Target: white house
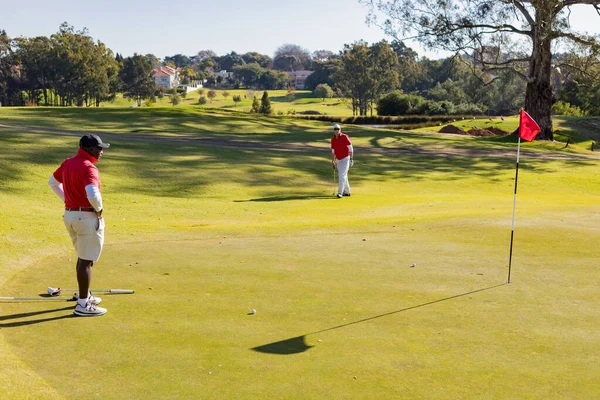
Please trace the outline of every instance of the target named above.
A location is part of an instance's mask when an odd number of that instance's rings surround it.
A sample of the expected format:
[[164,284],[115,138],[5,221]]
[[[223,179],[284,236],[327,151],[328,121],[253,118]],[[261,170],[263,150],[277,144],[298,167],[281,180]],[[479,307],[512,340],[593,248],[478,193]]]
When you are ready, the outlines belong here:
[[315,71],[303,70],[298,70],[300,71],[296,71],[288,72],[288,74],[291,79],[291,84],[293,84],[296,89],[305,89],[305,82],[308,76],[309,76]]
[[152,70],[152,74],[157,85],[170,89],[179,86],[180,82],[179,77],[179,70],[175,69],[168,66],[161,66]]

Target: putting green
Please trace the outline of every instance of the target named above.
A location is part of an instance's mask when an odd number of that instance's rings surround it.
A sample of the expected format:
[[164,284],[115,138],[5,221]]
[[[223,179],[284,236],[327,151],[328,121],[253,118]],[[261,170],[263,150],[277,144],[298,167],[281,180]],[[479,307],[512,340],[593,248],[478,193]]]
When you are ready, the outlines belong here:
[[[507,379],[514,383],[511,390],[535,387],[535,393],[551,396],[556,389],[584,395],[571,384],[591,379],[596,367],[583,362],[595,342],[586,330],[593,326],[569,315],[578,302],[578,315],[594,289],[584,282],[594,271],[593,252],[577,248],[578,259],[539,256],[534,240],[520,237],[512,284],[506,286],[506,230],[501,219],[451,221],[379,227],[368,232],[329,234],[317,230],[303,235],[173,241],[154,240],[108,245],[95,270],[94,287],[135,288],[135,295],[105,295],[103,304],[110,312],[101,318],[71,318],[72,303],[3,304],[4,326],[11,349],[58,392],[68,397],[93,396],[112,397],[106,386],[128,389],[113,398],[191,398],[207,394],[210,398],[279,397],[320,397],[324,391],[333,397],[367,397],[375,392],[386,398],[435,396],[440,397],[482,396],[489,391],[511,395],[499,389]],[[72,261],[66,256],[50,256],[35,268],[26,269],[5,287],[18,293],[35,286],[42,294],[47,286],[72,284]],[[561,357],[562,366],[535,376],[536,364],[548,357]],[[565,224],[557,228],[568,237],[567,248],[587,240]],[[543,235],[542,218],[523,230],[523,235]],[[566,366],[578,372],[570,381],[558,379]],[[569,337],[559,334],[576,321],[580,329]],[[577,268],[575,276],[563,276],[560,272]],[[76,368],[79,359],[86,359],[85,368]],[[477,241],[482,233],[492,240]],[[542,288],[534,281],[544,279]],[[465,224],[471,228],[465,236]]]
[[[465,156],[470,151],[496,146],[508,149],[512,144],[364,129],[357,140],[363,150],[351,174],[352,198],[332,199],[332,174],[326,154],[317,149],[301,151],[213,148],[199,142],[137,139],[115,136],[111,150],[100,163],[107,222],[106,248],[94,271],[93,287],[135,289],[135,295],[102,295],[108,314],[99,318],[72,318],[72,302],[0,303],[1,342],[0,394],[4,398],[167,398],[588,398],[599,392],[599,318],[597,251],[600,234],[600,171],[597,160],[522,157],[511,285],[506,285],[514,177],[514,158]],[[73,152],[73,138],[62,134],[0,131],[0,241],[0,279],[3,295],[34,296],[50,286],[74,287],[74,254],[60,220],[60,203],[50,190],[40,190],[56,166]],[[274,134],[273,140],[293,143],[318,136],[317,124],[296,125],[293,135]],[[415,153],[395,154],[368,152],[391,142]],[[465,151],[454,157],[436,157],[423,151],[432,147]],[[259,133],[262,121],[243,120]],[[285,120],[277,129],[287,130]]]

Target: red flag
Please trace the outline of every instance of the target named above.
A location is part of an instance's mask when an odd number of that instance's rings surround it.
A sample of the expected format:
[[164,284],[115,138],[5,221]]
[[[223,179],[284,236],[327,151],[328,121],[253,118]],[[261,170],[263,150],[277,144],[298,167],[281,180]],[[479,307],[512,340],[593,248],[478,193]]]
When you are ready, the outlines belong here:
[[525,111],[521,108],[520,114],[519,137],[529,142],[533,141],[538,133],[542,130],[541,129],[534,119]]

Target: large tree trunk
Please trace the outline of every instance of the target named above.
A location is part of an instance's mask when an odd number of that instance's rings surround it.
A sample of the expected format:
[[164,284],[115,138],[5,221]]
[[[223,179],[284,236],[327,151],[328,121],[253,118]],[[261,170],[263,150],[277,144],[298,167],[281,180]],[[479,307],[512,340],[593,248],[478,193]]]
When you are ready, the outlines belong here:
[[525,109],[539,125],[541,130],[537,137],[538,139],[547,140],[553,140],[552,116],[551,115],[554,98],[551,83],[552,58],[551,53],[551,22],[553,18],[549,11],[541,7],[537,11],[536,19],[537,24],[533,29],[533,49],[530,63],[529,76],[530,80],[527,85],[526,89],[525,104]]

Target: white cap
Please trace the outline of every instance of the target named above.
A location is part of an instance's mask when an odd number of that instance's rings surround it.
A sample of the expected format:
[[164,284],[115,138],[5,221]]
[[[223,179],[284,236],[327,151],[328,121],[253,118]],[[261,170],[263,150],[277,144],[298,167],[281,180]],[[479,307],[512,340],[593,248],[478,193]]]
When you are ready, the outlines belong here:
[[336,123],[335,125],[334,123],[333,129],[341,129],[340,125]]

